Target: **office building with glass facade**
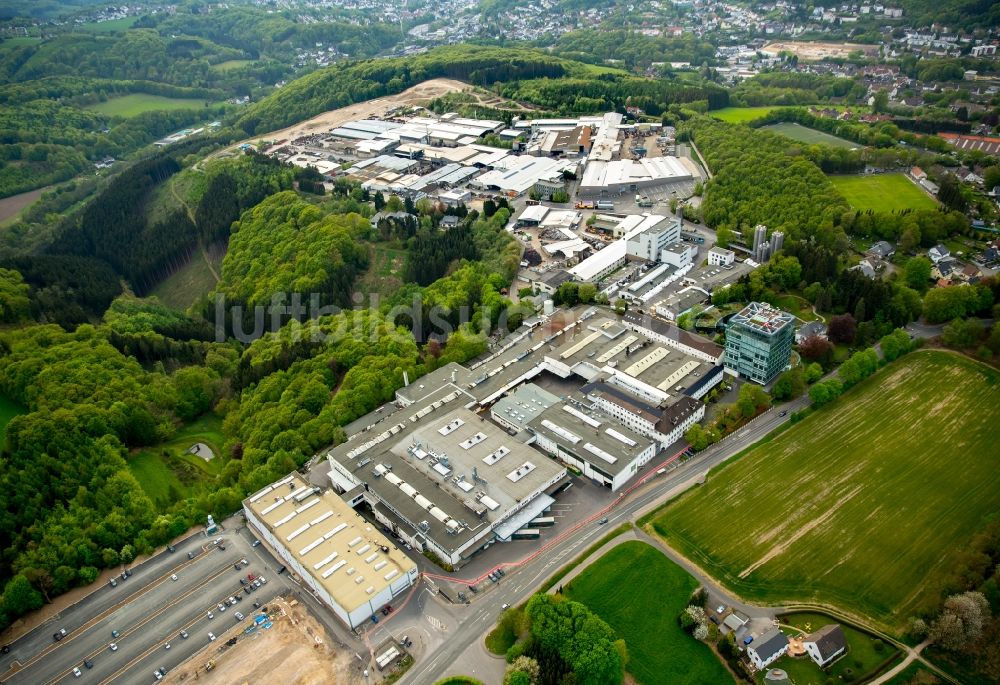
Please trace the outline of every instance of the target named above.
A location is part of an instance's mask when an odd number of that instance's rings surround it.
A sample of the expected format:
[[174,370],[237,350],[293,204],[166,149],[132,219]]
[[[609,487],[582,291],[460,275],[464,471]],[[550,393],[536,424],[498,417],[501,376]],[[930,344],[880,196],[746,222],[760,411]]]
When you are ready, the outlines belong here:
[[743,377],[762,385],[767,384],[789,365],[794,337],[794,319],[792,315],[764,303],[753,302],[731,318],[727,326],[724,362],[726,370],[730,374]]

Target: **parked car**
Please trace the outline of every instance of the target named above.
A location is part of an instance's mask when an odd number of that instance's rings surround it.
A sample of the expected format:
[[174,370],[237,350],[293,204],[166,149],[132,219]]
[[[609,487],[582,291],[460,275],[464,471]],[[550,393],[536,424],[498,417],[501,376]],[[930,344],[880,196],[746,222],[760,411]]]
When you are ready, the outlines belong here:
[[158,670],[154,670],[154,676],[156,680],[162,680],[164,676],[160,674]]
[[168,545],[167,550],[171,553],[175,552],[175,547],[172,545]]
[[115,652],[113,651],[117,651],[118,647],[116,643],[110,643],[109,646],[110,651]]
[[116,579],[115,578],[111,578],[109,582],[111,587],[116,587],[117,585],[118,584]]
[[510,604],[508,603],[504,603],[501,607],[501,611],[505,611],[510,608]]
[[175,574],[171,574],[170,578],[171,578],[172,581],[176,581],[178,580],[178,576]]
[[236,622],[243,621],[245,617],[244,616],[241,612],[235,612],[234,617],[235,615]]
[[212,619],[214,618],[214,614],[210,611],[207,612],[207,617],[208,619]]
[[111,633],[113,638],[115,638],[119,637],[120,633],[118,630],[112,630]]
[[60,628],[57,632],[53,634],[54,641],[60,641],[67,633],[66,629]]
[[186,632],[187,631],[182,629],[179,634],[182,639],[187,639],[190,635]]
[[79,678],[82,674],[81,670],[77,667],[73,667],[72,671],[74,676]]
[[252,544],[252,547],[256,547],[260,545],[261,543],[261,541],[257,539],[255,539]]
[[262,577],[264,576],[259,576],[258,579],[261,585],[266,584],[267,582],[266,578]]
[[221,612],[224,612],[226,608],[226,605],[221,602],[217,604],[217,610]]
[[89,660],[85,660],[84,663],[85,668],[90,669],[94,668],[93,667],[93,662]]
[[211,632],[209,632],[208,635],[209,641],[214,641],[216,640],[216,636]]

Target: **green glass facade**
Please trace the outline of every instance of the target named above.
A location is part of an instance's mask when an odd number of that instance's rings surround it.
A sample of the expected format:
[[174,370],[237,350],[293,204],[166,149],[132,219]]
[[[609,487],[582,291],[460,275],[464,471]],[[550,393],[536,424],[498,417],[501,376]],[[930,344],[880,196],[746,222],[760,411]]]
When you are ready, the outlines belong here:
[[793,316],[764,303],[751,303],[731,319],[727,326],[724,364],[730,372],[760,384],[767,384],[786,368],[790,361],[794,334]]

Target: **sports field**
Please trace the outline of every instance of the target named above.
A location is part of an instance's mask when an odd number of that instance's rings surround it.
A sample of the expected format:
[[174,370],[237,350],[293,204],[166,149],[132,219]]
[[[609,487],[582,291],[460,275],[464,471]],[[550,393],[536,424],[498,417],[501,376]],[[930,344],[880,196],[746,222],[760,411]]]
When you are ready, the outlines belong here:
[[629,658],[627,669],[639,685],[693,685],[734,683],[733,678],[719,659],[709,647],[682,631],[676,620],[698,584],[692,577],[653,547],[641,541],[628,541],[612,549],[564,587],[564,594],[586,605],[608,623],[626,643]]
[[907,209],[934,209],[937,205],[933,199],[902,174],[893,173],[867,176],[850,176],[832,175],[828,177],[837,189],[854,209],[864,211],[869,209],[879,212],[890,212]]
[[773,111],[789,108],[787,106],[762,106],[758,107],[728,107],[708,112],[711,116],[728,123],[746,123],[763,117]]
[[872,620],[888,630],[899,630],[911,615],[936,605],[941,581],[949,572],[949,561],[1000,507],[996,474],[1000,472],[1000,451],[996,450],[997,423],[1000,418],[1000,372],[954,353],[921,350],[901,359],[852,389],[844,397],[710,475],[706,484],[669,504],[653,521],[654,528],[665,540],[746,600],[774,604],[808,600],[824,603]]
[[150,111],[170,111],[182,109],[192,109],[204,107],[204,100],[196,99],[180,99],[142,93],[135,93],[111,98],[106,101],[89,106],[88,109],[112,116],[131,117]]
[[834,147],[850,149],[862,146],[851,141],[792,122],[782,122],[763,127],[763,129],[779,134],[796,141],[808,144],[823,144]]

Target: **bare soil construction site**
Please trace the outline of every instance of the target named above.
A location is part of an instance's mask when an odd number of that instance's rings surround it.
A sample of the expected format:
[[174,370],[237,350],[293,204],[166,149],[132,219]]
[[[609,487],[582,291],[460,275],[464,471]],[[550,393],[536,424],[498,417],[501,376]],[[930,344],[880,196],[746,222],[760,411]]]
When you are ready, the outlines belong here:
[[358,103],[334,110],[328,111],[284,129],[258,136],[249,142],[262,139],[279,139],[292,140],[307,135],[327,131],[349,121],[384,116],[387,112],[402,106],[425,105],[435,98],[451,93],[472,89],[471,85],[456,80],[439,78],[425,81],[397,94]]
[[[167,675],[163,682],[167,685],[192,682],[207,685],[230,685],[244,683],[279,682],[285,685],[361,685],[364,681],[360,662],[349,652],[335,645],[326,634],[323,628],[300,603],[280,599],[268,605],[270,628],[264,628],[265,623],[256,626],[250,634],[243,632],[254,623],[250,618],[221,635],[201,652]],[[236,645],[226,646],[227,640],[237,637]]]

